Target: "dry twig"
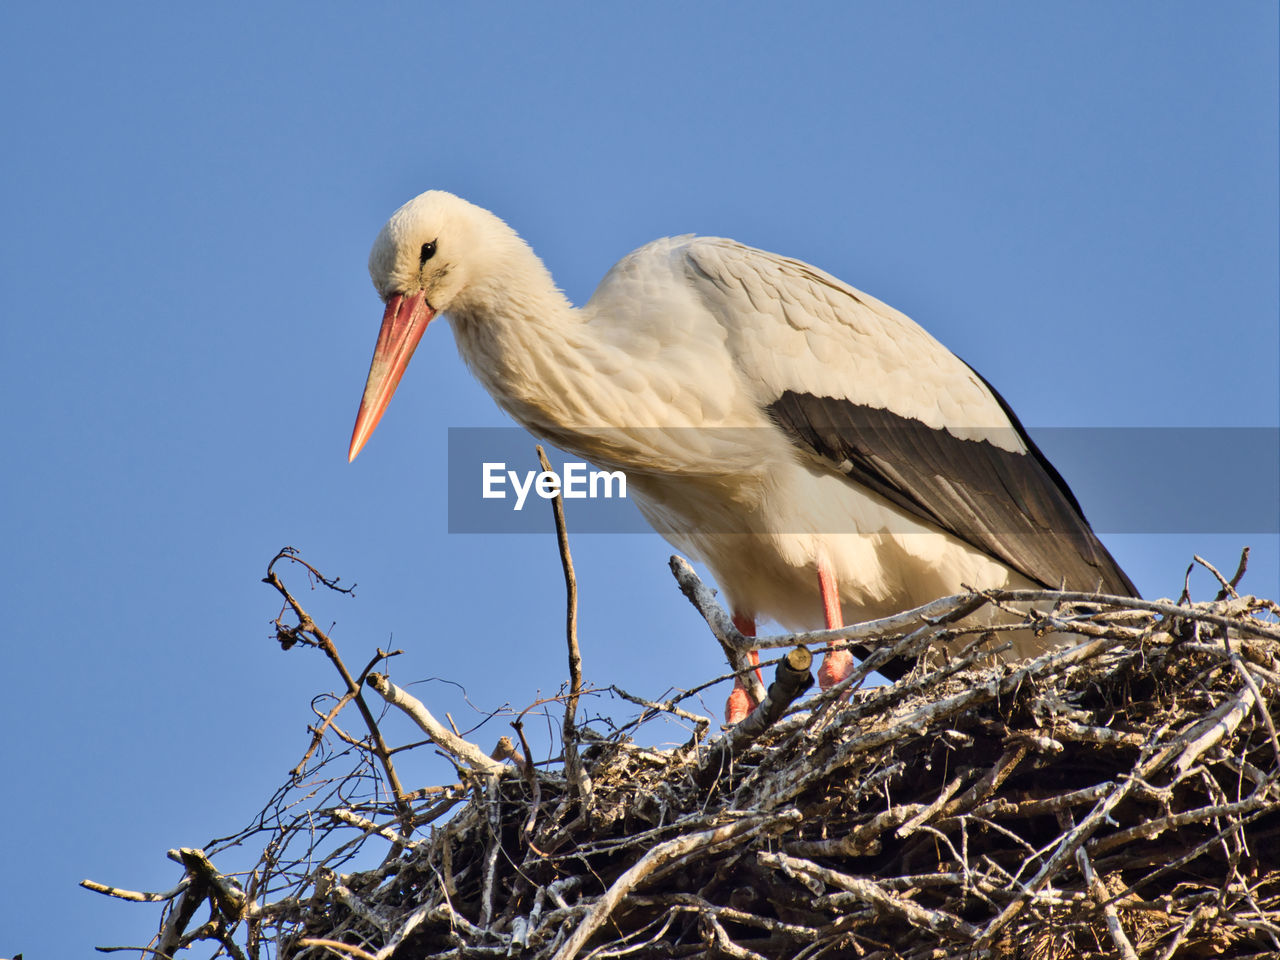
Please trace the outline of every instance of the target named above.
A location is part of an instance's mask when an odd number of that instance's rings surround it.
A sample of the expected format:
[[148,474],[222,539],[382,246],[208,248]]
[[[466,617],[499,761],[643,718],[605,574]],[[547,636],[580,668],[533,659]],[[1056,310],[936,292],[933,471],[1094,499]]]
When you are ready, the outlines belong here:
[[[577,618],[578,606],[577,583],[570,550],[562,497],[558,491],[551,501],[559,551],[566,587],[566,635],[570,676],[570,689],[565,705],[562,735],[566,774],[573,789],[581,800],[590,794],[590,780],[583,771],[578,751],[578,740],[576,732],[576,717],[582,689],[582,662],[577,631]],[[550,472],[551,468],[542,446],[538,445],[535,450],[544,471]]]

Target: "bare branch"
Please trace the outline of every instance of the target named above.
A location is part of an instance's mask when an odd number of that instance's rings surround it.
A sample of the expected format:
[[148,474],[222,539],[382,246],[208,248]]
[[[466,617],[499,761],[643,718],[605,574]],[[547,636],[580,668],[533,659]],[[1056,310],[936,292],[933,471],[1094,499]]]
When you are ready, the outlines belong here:
[[[558,491],[551,501],[561,562],[566,586],[566,635],[570,676],[570,688],[565,707],[562,735],[566,773],[577,797],[585,799],[590,793],[590,780],[583,771],[577,748],[576,721],[579,700],[582,690],[582,661],[577,633],[578,596],[576,576],[573,566],[564,513],[562,497]],[[536,452],[543,471],[552,471],[542,446],[537,444]]]
[[[298,621],[297,627],[290,628],[283,626],[279,617],[276,621],[277,633],[284,646],[290,638],[295,639],[300,635],[308,635],[325,654],[343,679],[348,696],[355,701],[370,734],[372,749],[379,759],[394,794],[399,799],[403,799],[404,791],[385,742],[378,728],[377,723],[362,696],[360,682],[352,677],[331,638],[319,628],[286,587],[274,568],[279,559],[287,559],[303,566],[323,585],[340,593],[353,594],[355,584],[350,588],[337,587],[338,579],[327,579],[307,562],[298,557],[294,549],[286,547],[275,556],[269,565],[264,581],[274,587],[293,611]],[[407,823],[409,812],[407,804],[401,802],[400,811]]]
[[615,881],[578,926],[564,946],[555,955],[554,960],[573,960],[590,937],[609,916],[627,892],[651,875],[656,874],[688,855],[733,840],[738,840],[759,832],[785,830],[799,821],[801,816],[797,810],[785,810],[776,814],[746,819],[718,828],[680,837],[656,846]]
[[388,703],[404,712],[439,746],[464,763],[478,771],[489,775],[508,776],[515,774],[514,768],[491,759],[477,746],[456,735],[441,724],[430,712],[422,702],[391,682],[387,677],[377,673],[370,673],[365,682],[383,697]]

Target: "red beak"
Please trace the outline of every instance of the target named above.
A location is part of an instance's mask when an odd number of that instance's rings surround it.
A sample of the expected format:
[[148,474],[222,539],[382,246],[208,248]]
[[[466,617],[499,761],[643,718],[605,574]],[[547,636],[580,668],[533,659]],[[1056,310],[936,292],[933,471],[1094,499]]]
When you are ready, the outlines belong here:
[[361,403],[354,427],[349,452],[349,462],[354,460],[378,424],[394,393],[411,357],[435,312],[426,301],[423,290],[407,295],[395,294],[387,303]]

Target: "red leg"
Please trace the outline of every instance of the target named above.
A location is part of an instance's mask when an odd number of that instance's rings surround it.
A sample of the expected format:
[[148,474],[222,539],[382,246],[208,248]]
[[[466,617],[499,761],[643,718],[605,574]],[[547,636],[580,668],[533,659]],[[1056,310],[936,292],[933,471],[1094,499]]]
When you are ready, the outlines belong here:
[[[825,559],[820,559],[818,565],[818,578],[827,629],[835,629],[844,626],[838,588],[834,574]],[[852,670],[853,656],[848,650],[831,650],[826,654],[818,674],[821,689],[826,690],[847,677]]]
[[[732,725],[738,723],[751,713],[757,705],[747,690],[741,677],[735,679],[734,687],[726,703],[725,711],[727,724]],[[735,613],[732,618],[735,626],[742,635],[754,637],[756,633],[756,625],[753,617]],[[756,673],[763,684],[763,678],[758,668],[759,656],[757,651],[752,650],[747,655],[750,663],[757,666]]]

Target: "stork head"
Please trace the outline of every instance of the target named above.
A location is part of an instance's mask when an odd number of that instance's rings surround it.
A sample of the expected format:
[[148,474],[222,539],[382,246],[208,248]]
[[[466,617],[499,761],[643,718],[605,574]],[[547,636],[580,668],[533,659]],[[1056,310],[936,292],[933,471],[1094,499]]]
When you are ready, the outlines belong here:
[[427,191],[397,209],[379,233],[370,252],[369,269],[372,281],[386,307],[349,449],[349,460],[353,460],[378,424],[429,322],[439,313],[466,307],[467,301],[481,295],[502,272],[503,260],[513,248],[523,248],[523,242],[498,217],[445,191]]

